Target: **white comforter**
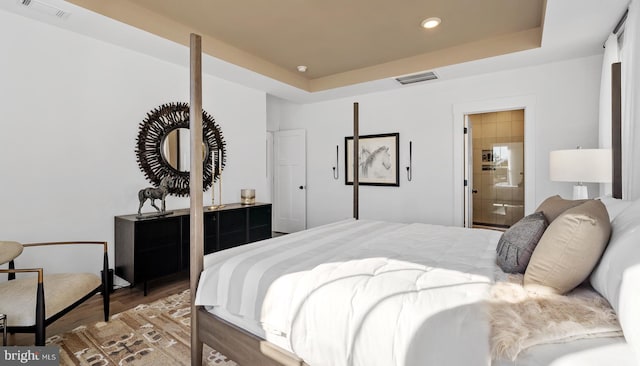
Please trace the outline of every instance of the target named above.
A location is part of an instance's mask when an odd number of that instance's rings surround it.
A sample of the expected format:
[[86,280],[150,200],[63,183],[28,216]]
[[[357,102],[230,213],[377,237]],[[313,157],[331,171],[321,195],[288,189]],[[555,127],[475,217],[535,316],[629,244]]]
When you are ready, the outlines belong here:
[[493,279],[495,248],[500,233],[486,230],[475,230],[420,224],[398,224],[359,220],[348,220],[212,254],[205,257],[205,270],[202,274],[195,304],[221,308],[246,322],[260,323],[266,338],[294,352],[312,366],[373,365],[490,365],[489,344],[489,327],[482,302]]

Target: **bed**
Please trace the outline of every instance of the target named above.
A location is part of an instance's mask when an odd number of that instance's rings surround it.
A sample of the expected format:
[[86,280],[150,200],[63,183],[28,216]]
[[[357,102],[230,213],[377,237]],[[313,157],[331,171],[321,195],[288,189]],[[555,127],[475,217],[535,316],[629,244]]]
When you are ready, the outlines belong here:
[[[624,336],[588,338],[531,346],[512,359],[492,358],[489,337],[493,330],[489,323],[486,304],[492,285],[500,274],[496,269],[496,246],[501,234],[493,231],[421,224],[403,224],[358,220],[358,106],[354,103],[354,218],[305,231],[211,254],[203,259],[202,220],[202,163],[195,158],[202,155],[200,140],[201,124],[199,113],[191,113],[191,254],[192,334],[191,353],[192,365],[202,365],[203,341],[242,366],[267,365],[373,365],[532,366],[543,365],[566,366],[611,364],[620,365],[640,364],[640,290],[640,199],[625,209],[611,222],[612,232],[607,248],[589,280],[595,291],[610,303],[618,317]],[[192,34],[192,109],[201,110],[200,48],[198,36]]]
[[[528,348],[515,359],[491,359],[485,299],[491,284],[504,273],[496,268],[496,246],[501,232],[423,224],[405,224],[350,219],[304,231],[211,254],[204,258],[204,269],[199,282],[195,305],[200,305],[201,335],[205,341],[242,365],[277,364],[340,365],[565,365],[601,364],[602,360],[615,361],[616,365],[634,364],[632,350],[624,337],[614,336],[579,339],[567,343],[543,344]],[[621,317],[623,328],[631,334],[638,327],[631,308],[638,291],[621,278],[631,272],[626,270],[640,263],[640,254],[633,244],[640,242],[640,200],[613,222],[612,242],[590,280],[609,300]],[[626,305],[614,299],[625,296],[632,304]],[[633,319],[622,318],[626,310]],[[248,343],[256,347],[250,351],[245,347]],[[215,323],[214,334],[207,331]],[[272,363],[270,356],[281,361]]]

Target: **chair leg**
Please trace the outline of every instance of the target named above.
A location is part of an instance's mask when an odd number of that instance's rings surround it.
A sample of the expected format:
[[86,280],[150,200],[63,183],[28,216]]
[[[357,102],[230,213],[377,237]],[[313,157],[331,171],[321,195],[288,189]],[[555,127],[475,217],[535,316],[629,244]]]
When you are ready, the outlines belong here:
[[102,293],[103,301],[104,319],[106,323],[109,319],[110,303],[110,293],[111,289],[109,285],[108,259],[107,253],[105,251],[104,255],[102,277]]
[[[8,267],[10,270],[14,270],[15,268],[15,264],[13,260],[11,260]],[[8,280],[14,280],[16,278],[16,274],[14,273],[9,273],[8,276]]]
[[110,289],[107,282],[103,282],[102,290],[103,304],[104,317],[104,321],[107,322],[109,321],[110,307]]
[[45,346],[45,304],[43,284],[40,280],[37,287],[36,308],[36,319],[35,346]]

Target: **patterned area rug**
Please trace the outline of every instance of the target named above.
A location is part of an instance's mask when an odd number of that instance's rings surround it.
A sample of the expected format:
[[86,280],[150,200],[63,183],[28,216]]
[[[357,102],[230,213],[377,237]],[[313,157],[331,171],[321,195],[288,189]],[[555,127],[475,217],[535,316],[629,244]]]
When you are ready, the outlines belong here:
[[[91,366],[114,365],[190,365],[190,298],[189,289],[179,294],[173,295],[149,304],[142,304],[130,310],[112,316],[110,322],[100,322],[87,326],[81,326],[70,332],[50,337],[47,341],[47,346],[59,346],[61,365],[86,365]],[[205,365],[230,366],[238,365],[205,344],[203,358]]]

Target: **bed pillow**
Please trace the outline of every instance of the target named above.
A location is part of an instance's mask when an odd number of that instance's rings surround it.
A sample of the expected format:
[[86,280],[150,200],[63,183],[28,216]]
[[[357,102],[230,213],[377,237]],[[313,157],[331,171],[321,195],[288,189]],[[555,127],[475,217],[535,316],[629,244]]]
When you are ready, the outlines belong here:
[[604,205],[599,200],[589,200],[580,205],[567,210],[558,216],[547,228],[534,251],[524,276],[524,284],[527,289],[533,292],[563,294],[571,290],[587,279],[604,251],[609,239],[611,227],[607,211]]
[[613,198],[612,196],[604,196],[599,198],[598,199],[606,206],[611,221],[613,221],[617,215],[623,211],[631,205],[634,201],[624,201],[620,199]]
[[535,211],[538,212],[543,212],[549,224],[551,224],[560,214],[569,209],[577,206],[587,201],[588,200],[566,200],[557,195],[549,197],[542,202]]
[[623,274],[627,269],[640,264],[640,200],[637,200],[625,210],[616,216],[616,218],[611,222],[612,232],[608,247],[602,257],[602,259],[591,276],[590,281],[595,290],[596,290],[607,299],[615,310],[619,312],[619,302],[620,290]]
[[615,217],[611,224],[612,230],[610,242],[600,262],[590,277],[590,281],[595,290],[606,298],[618,315],[626,339],[640,352],[640,309],[640,292],[639,288],[640,278],[640,200],[637,200]]
[[505,273],[524,273],[534,250],[548,225],[545,217],[542,212],[536,212],[525,217],[520,220],[503,233],[499,241],[496,249],[497,253],[497,264]]
[[625,339],[634,349],[638,365],[640,365],[640,310],[640,291],[637,289],[640,282],[640,262],[637,261],[635,265],[625,270],[623,276],[620,291],[618,318],[622,327]]

